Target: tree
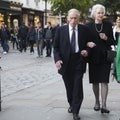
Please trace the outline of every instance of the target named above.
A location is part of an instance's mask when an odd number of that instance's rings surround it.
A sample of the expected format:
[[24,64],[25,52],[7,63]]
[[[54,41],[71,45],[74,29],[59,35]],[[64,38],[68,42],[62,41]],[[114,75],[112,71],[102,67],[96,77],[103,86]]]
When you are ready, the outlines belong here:
[[113,19],[116,19],[117,15],[118,17],[117,12],[120,12],[120,0],[95,0],[94,3],[100,3],[104,5],[106,9],[106,15],[109,16],[113,16]]
[[78,9],[81,13],[81,18],[86,18],[89,14],[89,9],[95,4],[101,4],[105,6],[106,10],[106,15],[109,16],[114,16],[114,18],[115,20],[117,16],[117,12],[120,12],[120,0],[42,0],[45,1],[50,2],[52,6],[51,9],[52,13],[55,15],[57,15],[62,14],[67,15],[68,10],[72,8],[74,8]]
[[78,9],[80,11],[81,15],[81,17],[85,17],[85,14],[86,16],[89,12],[89,9],[93,3],[92,0],[48,0],[48,3],[49,1],[52,5],[51,9],[53,13],[53,14],[57,15],[62,14],[66,15],[69,9],[74,8]]
[[[115,20],[117,16],[117,11],[120,11],[120,0],[107,0],[109,1],[105,0],[105,3],[104,4],[106,8],[108,15],[110,15],[114,16]],[[111,5],[111,3],[112,3],[112,4]]]

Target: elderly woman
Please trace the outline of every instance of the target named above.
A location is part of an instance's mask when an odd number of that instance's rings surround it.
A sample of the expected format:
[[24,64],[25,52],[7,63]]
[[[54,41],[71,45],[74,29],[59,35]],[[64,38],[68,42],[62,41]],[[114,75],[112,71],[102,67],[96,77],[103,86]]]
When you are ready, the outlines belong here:
[[[89,55],[89,63],[88,61],[89,67],[89,80],[93,85],[93,90],[95,97],[95,103],[94,110],[97,111],[101,110],[101,113],[107,113],[111,112],[107,109],[106,104],[106,103],[108,92],[109,75],[110,73],[111,63],[107,61],[107,50],[111,49],[111,44],[113,44],[114,40],[113,36],[112,25],[110,22],[103,20],[105,13],[105,8],[104,6],[100,4],[95,4],[97,5],[94,5],[91,12],[91,16],[93,19],[93,21],[87,24],[91,32],[91,39],[92,41],[87,43],[88,46],[90,47],[91,51]],[[99,98],[100,92],[100,83],[101,85],[101,104],[100,103],[100,96]],[[99,105],[103,105],[101,106]]]

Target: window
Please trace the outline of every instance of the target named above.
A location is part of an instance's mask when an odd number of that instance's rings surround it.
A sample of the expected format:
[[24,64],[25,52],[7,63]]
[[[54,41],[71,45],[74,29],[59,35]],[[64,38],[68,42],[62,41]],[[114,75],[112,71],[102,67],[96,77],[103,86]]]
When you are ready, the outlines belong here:
[[1,12],[0,15],[0,27],[1,29],[1,25],[4,21],[4,16]]
[[40,0],[35,0],[33,1],[37,4],[35,5],[38,6],[38,2],[39,4]]

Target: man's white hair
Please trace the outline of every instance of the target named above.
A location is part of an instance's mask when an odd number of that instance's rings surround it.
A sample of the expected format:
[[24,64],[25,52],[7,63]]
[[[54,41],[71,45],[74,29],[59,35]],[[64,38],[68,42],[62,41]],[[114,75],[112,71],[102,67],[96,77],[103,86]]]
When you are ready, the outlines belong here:
[[102,9],[104,13],[105,16],[105,7],[104,6],[100,4],[97,4],[92,7],[91,16],[94,20],[95,16],[95,14],[97,9]]
[[74,9],[70,9],[68,12],[68,17],[69,15],[69,14],[73,12],[77,14],[78,16],[79,17],[80,17],[80,13],[77,9],[73,8]]

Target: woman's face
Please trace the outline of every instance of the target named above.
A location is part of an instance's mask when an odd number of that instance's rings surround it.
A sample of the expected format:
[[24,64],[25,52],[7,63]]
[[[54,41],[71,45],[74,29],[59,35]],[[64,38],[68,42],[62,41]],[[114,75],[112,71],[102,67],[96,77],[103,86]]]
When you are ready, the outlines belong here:
[[120,27],[120,21],[117,21],[116,23],[117,27]]
[[95,14],[95,20],[99,21],[103,21],[102,20],[104,16],[104,12],[103,9],[99,8],[97,8]]

